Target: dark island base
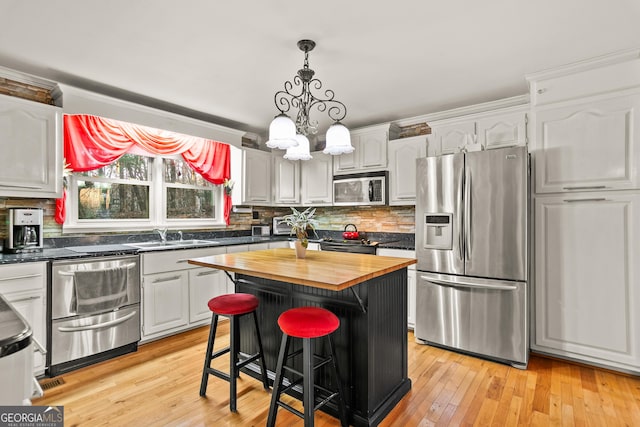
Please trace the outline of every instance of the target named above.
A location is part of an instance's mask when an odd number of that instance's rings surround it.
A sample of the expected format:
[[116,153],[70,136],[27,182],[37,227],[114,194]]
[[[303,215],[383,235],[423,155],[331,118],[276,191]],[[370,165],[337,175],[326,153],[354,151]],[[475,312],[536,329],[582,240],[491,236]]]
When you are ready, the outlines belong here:
[[[338,292],[258,278],[240,274],[236,274],[236,291],[254,294],[261,300],[258,314],[269,379],[272,383],[282,334],[277,324],[277,317],[288,308],[310,305],[324,307],[338,316],[341,322],[340,327],[334,334],[339,367],[350,423],[357,426],[377,426],[411,388],[411,381],[407,375],[407,269],[401,269]],[[257,347],[253,325],[250,318],[240,318],[241,352],[249,354],[254,353]],[[329,371],[322,368],[316,375],[316,383],[332,389]],[[327,354],[329,348],[325,339],[318,339],[316,347],[316,353]],[[257,365],[249,365],[244,372],[259,379],[259,369]],[[337,405],[326,405],[323,410],[337,418]],[[298,369],[302,369],[300,357],[289,361]],[[293,349],[300,348],[300,340],[293,340]],[[294,389],[293,393],[300,393],[301,389]]]

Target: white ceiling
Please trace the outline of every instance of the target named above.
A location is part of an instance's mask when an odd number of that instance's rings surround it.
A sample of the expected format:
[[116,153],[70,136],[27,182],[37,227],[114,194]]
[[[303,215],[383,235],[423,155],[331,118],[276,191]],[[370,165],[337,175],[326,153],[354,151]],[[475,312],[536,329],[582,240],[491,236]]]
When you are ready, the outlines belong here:
[[310,56],[310,66],[327,89],[332,89],[348,110],[344,123],[350,128],[396,120],[527,93],[526,74],[609,53],[640,47],[640,1],[636,0],[415,0],[391,2],[364,0],[328,0],[315,2],[283,0],[257,1],[173,0],[45,1],[3,0],[0,18],[0,66],[36,75],[59,82],[184,114],[255,133],[264,133],[276,112],[273,97],[303,64],[303,53],[295,46],[298,39],[311,38],[318,44]]

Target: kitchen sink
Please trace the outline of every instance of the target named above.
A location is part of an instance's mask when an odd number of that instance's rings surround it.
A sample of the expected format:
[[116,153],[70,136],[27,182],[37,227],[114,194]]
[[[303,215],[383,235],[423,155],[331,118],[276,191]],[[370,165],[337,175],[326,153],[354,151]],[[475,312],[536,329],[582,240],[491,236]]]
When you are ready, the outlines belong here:
[[220,242],[209,240],[191,239],[189,240],[176,240],[163,242],[161,241],[154,241],[134,243],[128,243],[125,245],[141,249],[157,249],[177,247],[188,247],[205,245],[212,244],[216,244]]

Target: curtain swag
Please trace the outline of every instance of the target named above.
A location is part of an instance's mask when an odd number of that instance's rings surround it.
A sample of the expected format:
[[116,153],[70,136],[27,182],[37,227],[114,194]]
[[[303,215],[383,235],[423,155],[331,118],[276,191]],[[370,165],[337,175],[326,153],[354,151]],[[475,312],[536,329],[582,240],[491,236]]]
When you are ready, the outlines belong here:
[[[161,155],[180,154],[191,167],[208,181],[217,185],[222,185],[226,179],[230,179],[230,149],[228,144],[202,138],[181,134],[90,115],[64,115],[64,155],[70,169],[75,172],[82,172],[97,169],[114,162],[129,150],[132,146],[137,145],[151,153]],[[229,225],[231,207],[231,197],[224,192],[224,220]],[[62,215],[56,215],[56,220],[60,223],[64,222],[64,199],[60,198],[56,204],[63,211]]]

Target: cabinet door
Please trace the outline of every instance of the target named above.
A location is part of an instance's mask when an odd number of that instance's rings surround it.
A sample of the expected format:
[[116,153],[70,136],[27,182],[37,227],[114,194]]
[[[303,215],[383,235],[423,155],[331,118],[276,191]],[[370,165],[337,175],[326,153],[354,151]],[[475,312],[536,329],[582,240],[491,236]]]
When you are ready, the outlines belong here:
[[416,159],[427,156],[427,145],[425,136],[413,137],[390,141],[388,147],[390,191],[390,205],[415,205],[416,195]]
[[267,205],[271,203],[271,167],[272,157],[270,153],[254,150],[244,150],[243,175],[244,178],[242,182],[243,192],[243,203],[248,204],[263,205]]
[[360,169],[366,170],[369,169],[383,169],[387,167],[387,132],[371,132],[360,135],[358,147],[360,151]]
[[302,163],[301,168],[301,203],[304,205],[331,205],[333,197],[332,194],[332,172],[333,156],[319,152],[314,152],[312,159]]
[[227,293],[227,288],[226,277],[223,271],[211,268],[198,268],[189,271],[189,322],[192,323],[210,320],[212,314],[208,307],[208,301],[217,296]]
[[333,165],[333,169],[334,173],[350,173],[355,172],[359,169],[360,165],[359,159],[360,153],[360,137],[351,134],[351,141],[354,148],[354,152],[334,156]]
[[285,159],[279,156],[274,156],[274,182],[275,198],[274,202],[277,204],[296,204],[300,202],[300,161],[293,161]]
[[538,197],[535,203],[536,224],[535,255],[535,345],[546,351],[612,366],[640,370],[640,275],[638,271],[640,236],[640,194],[613,194],[609,191],[579,195],[565,195]]
[[[29,292],[18,292],[5,295],[7,299],[11,304],[24,318],[31,327],[33,332],[33,337],[42,348],[46,350],[46,327],[44,314],[46,311],[46,307],[44,295],[44,291],[31,291]],[[34,351],[34,375],[39,375],[44,373],[46,366],[46,359],[41,351]]]
[[0,141],[2,141],[2,154],[0,158],[0,196],[59,198],[62,193],[62,115],[61,108],[9,96],[0,95]]
[[535,111],[535,156],[536,193],[574,191],[591,191],[599,189],[619,189],[638,188],[637,168],[640,161],[640,113],[640,94],[586,103],[576,103],[566,106]]
[[186,326],[189,320],[188,275],[187,271],[178,271],[143,276],[143,335],[147,336],[156,333]]
[[499,148],[511,146],[526,145],[526,113],[522,112],[517,113],[512,113],[479,119],[476,123],[476,127],[478,142],[486,149]]
[[435,136],[436,150],[438,155],[445,154],[457,153],[468,143],[467,136],[476,134],[475,121],[463,121],[435,127],[433,130]]

